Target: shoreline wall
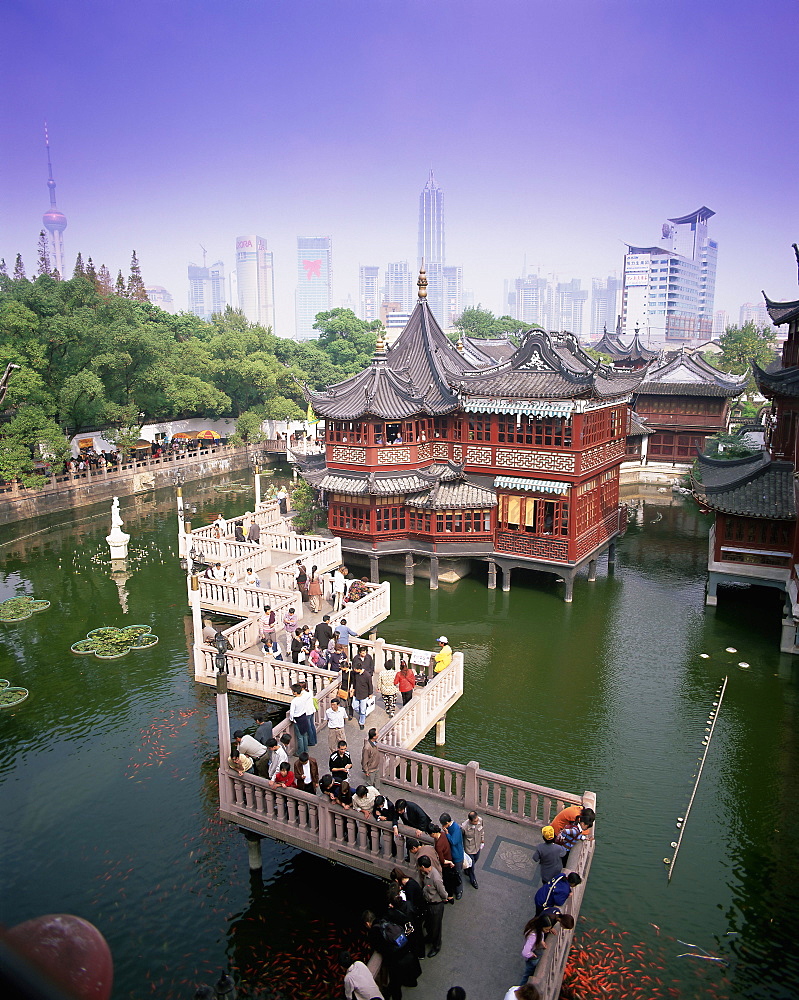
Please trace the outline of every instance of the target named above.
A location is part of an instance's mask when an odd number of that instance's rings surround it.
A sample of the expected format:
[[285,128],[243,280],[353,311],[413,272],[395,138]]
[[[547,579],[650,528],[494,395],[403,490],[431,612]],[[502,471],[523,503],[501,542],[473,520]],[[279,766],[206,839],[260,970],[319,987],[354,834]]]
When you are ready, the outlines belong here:
[[223,473],[249,469],[249,454],[246,447],[218,446],[191,453],[179,453],[155,459],[149,457],[123,464],[119,469],[110,470],[104,469],[50,477],[50,481],[38,490],[23,487],[17,483],[8,483],[0,486],[0,524],[6,524],[46,514],[78,508],[110,500],[115,496],[125,497],[175,485],[176,474],[180,474],[184,483]]

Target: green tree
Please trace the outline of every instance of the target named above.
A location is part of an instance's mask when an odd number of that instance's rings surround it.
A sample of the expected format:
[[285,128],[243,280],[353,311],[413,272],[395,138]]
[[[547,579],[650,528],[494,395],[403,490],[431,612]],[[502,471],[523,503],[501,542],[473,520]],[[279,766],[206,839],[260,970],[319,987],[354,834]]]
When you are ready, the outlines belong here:
[[109,270],[105,264],[102,264],[99,269],[98,274],[98,279],[99,285],[98,290],[101,295],[106,296],[110,296],[114,290],[113,281]]
[[58,398],[59,404],[59,420],[65,431],[66,436],[70,438],[82,428],[101,425],[104,421],[107,413],[107,403],[103,381],[94,373],[85,369],[80,372],[67,378],[61,387]]
[[141,273],[140,266],[135,249],[132,253],[129,278],[127,285],[127,297],[142,302],[148,301],[144,282]]
[[17,253],[14,266],[13,277],[16,280],[25,279],[26,275],[23,261],[20,253]]
[[38,268],[38,275],[51,275],[51,264],[47,236],[45,230],[40,230],[37,248]]
[[127,292],[124,277],[120,268],[116,279],[114,291],[117,296],[122,297],[127,297]]
[[316,524],[324,515],[324,510],[318,504],[314,488],[301,479],[291,496],[291,508],[293,512],[292,522],[294,527],[301,531],[312,531]]
[[497,318],[493,312],[479,305],[465,309],[454,325],[460,335],[479,339],[508,338],[517,337],[524,329],[528,329],[530,325],[506,315]]
[[750,456],[755,453],[753,449],[747,446],[738,435],[727,433],[720,433],[706,440],[704,454],[712,458],[726,460],[733,460]]
[[718,368],[728,373],[747,376],[747,392],[752,393],[757,390],[751,371],[752,360],[763,369],[776,358],[776,338],[774,329],[769,326],[759,326],[751,321],[741,326],[728,326],[718,342],[722,350],[715,363]]
[[78,252],[74,268],[72,277],[75,278],[85,275],[85,268],[81,252]]
[[262,429],[263,418],[257,411],[249,410],[242,413],[236,421],[236,429],[235,436],[244,442],[251,443],[256,443],[266,439]]

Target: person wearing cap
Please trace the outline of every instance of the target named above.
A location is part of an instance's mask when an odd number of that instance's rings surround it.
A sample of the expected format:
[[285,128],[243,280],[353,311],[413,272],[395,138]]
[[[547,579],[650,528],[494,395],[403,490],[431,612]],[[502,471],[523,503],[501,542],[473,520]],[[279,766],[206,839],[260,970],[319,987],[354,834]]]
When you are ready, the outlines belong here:
[[567,848],[555,843],[555,833],[552,826],[544,826],[542,830],[543,843],[537,846],[533,854],[533,860],[540,864],[540,872],[542,885],[561,874],[565,858],[568,853]]
[[438,642],[441,648],[434,656],[434,673],[439,673],[445,669],[450,663],[452,659],[453,653],[451,646],[449,645],[447,637],[443,635],[439,637]]

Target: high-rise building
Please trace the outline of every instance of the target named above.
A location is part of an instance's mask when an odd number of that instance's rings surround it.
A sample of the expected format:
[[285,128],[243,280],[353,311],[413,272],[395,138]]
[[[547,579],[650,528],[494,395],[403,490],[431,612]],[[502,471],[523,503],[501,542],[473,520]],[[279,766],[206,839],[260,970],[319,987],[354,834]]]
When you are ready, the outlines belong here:
[[332,236],[319,236],[317,237],[297,237],[297,264],[298,282],[295,299],[295,319],[296,339],[301,340],[315,339],[319,334],[313,327],[317,313],[331,310],[332,302]]
[[272,252],[268,251],[266,239],[255,235],[236,237],[236,265],[238,305],[249,321],[274,331],[275,318],[274,313],[274,273]]
[[53,177],[48,130],[45,123],[45,139],[47,152],[48,172],[48,178],[47,185],[49,190],[50,208],[43,216],[43,223],[50,235],[50,256],[52,269],[57,270],[61,278],[65,277],[65,262],[64,258],[63,233],[67,226],[66,216],[57,208],[55,191],[56,183]]
[[408,261],[400,261],[387,264],[386,268],[383,301],[390,303],[399,303],[401,312],[410,314],[414,305],[414,300],[416,296],[415,281],[415,276],[411,273]]
[[713,329],[712,331],[714,339],[724,334],[729,324],[729,313],[724,310],[717,310],[714,314]]
[[761,302],[757,303],[745,303],[741,305],[739,313],[739,326],[743,326],[748,323],[753,323],[759,327],[771,326],[771,321],[765,303]]
[[359,293],[358,314],[360,319],[369,322],[379,319],[380,306],[379,267],[360,265],[359,270]]
[[648,346],[669,343],[689,344],[711,339],[717,256],[717,243],[708,236],[708,221],[715,213],[703,207],[688,215],[668,220],[662,227],[662,237],[660,246],[640,247],[629,245],[624,260],[624,281],[622,307],[622,331],[630,336],[639,327],[643,341]]
[[581,280],[576,278],[566,282],[558,282],[555,287],[554,306],[550,321],[551,327],[556,330],[570,332],[579,338],[583,331],[583,311],[588,298],[588,291],[581,288]]
[[224,312],[227,304],[224,263],[220,260],[209,266],[200,266],[189,262],[188,269],[189,292],[188,305],[189,311],[201,318],[208,320],[213,314]]
[[165,311],[171,313],[175,312],[173,295],[163,286],[151,285],[144,288],[149,302],[159,307]]
[[444,276],[445,254],[444,213],[444,200],[443,191],[437,186],[431,169],[428,180],[420,195],[419,206],[417,269],[424,265],[428,279],[427,300],[431,309],[439,323],[446,323],[445,308]]
[[548,281],[544,278],[537,275],[530,274],[525,277],[515,279],[508,295],[508,306],[512,317],[526,324],[539,326],[545,328],[549,325],[549,318],[547,308],[547,301]]
[[443,287],[444,309],[442,318],[442,325],[446,328],[451,328],[460,317],[463,311],[463,269],[461,265],[443,267]]
[[620,312],[620,305],[619,296],[622,286],[621,280],[614,276],[609,276],[605,279],[596,278],[592,280],[591,323],[591,335],[600,338],[605,330],[612,334],[615,332]]

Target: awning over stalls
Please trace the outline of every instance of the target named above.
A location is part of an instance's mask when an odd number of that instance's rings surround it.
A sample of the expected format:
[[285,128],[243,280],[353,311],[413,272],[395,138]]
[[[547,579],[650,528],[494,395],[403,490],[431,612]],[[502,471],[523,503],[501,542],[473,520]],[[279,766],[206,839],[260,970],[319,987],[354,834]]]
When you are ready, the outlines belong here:
[[558,494],[565,494],[572,488],[572,483],[565,482],[505,476],[497,476],[494,481],[494,488],[520,490]]
[[209,429],[205,429],[200,432],[196,435],[198,439],[209,440],[217,440],[221,439],[221,435],[217,432]]
[[172,435],[172,440],[184,440],[188,439],[193,440],[198,437],[198,432],[178,432]]

